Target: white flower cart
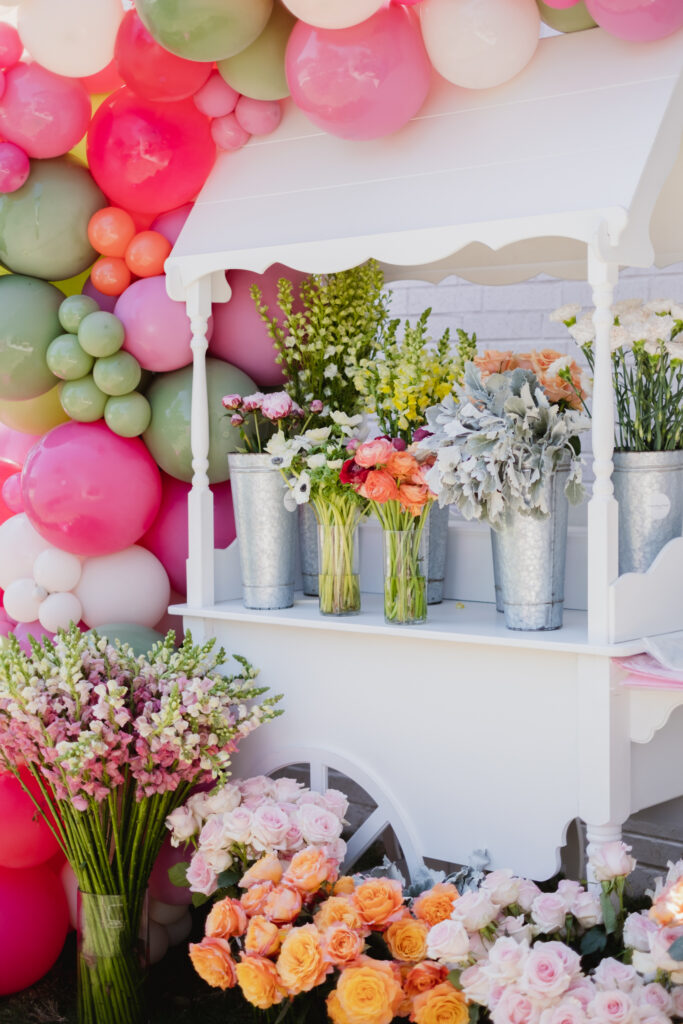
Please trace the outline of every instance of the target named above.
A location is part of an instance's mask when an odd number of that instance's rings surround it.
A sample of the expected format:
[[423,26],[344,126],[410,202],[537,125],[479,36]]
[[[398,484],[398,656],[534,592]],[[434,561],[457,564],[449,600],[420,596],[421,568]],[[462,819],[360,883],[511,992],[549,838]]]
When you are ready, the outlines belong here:
[[[218,161],[167,263],[169,292],[186,303],[193,333],[192,485],[187,604],[176,608],[197,639],[211,636],[261,666],[263,682],[285,694],[285,715],[248,741],[236,764],[240,773],[268,772],[295,763],[311,763],[313,785],[324,785],[329,768],[341,771],[365,788],[378,806],[350,841],[355,856],[391,822],[411,869],[425,856],[463,863],[477,846],[488,849],[493,866],[508,866],[538,879],[553,875],[567,825],[580,816],[592,843],[615,840],[632,812],[683,794],[683,716],[683,689],[627,689],[612,658],[643,652],[649,636],[683,629],[683,538],[670,542],[647,573],[617,578],[617,506],[612,489],[613,415],[609,346],[610,308],[620,266],[662,265],[683,259],[683,158],[676,164],[683,125],[683,33],[648,45],[626,44],[596,30],[544,39],[526,72],[503,88],[468,93],[438,81],[422,114],[394,137],[368,143],[348,143],[318,132],[291,106],[278,132]],[[229,300],[226,267],[263,271],[275,261],[303,271],[332,272],[373,257],[381,261],[389,278],[440,280],[451,272],[487,285],[527,279],[542,271],[562,278],[588,278],[593,290],[597,329],[593,432],[595,482],[585,532],[576,527],[570,535],[568,605],[563,630],[547,633],[508,632],[494,606],[487,530],[452,520],[446,600],[423,626],[386,626],[378,593],[366,595],[360,617],[338,620],[320,616],[312,599],[280,612],[249,612],[241,606],[237,551],[213,551],[213,510],[207,475],[208,430],[205,356],[211,303]],[[381,591],[376,531],[364,526],[365,590]]]

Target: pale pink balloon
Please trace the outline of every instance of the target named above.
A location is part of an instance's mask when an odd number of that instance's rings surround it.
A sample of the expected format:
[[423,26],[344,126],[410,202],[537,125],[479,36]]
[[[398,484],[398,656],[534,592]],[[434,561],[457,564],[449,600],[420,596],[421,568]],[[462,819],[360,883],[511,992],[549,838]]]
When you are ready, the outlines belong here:
[[234,151],[243,147],[250,140],[250,135],[239,123],[234,113],[230,113],[226,116],[214,119],[211,123],[211,133],[216,146],[226,151]]
[[92,283],[90,275],[85,282],[82,289],[82,294],[89,296],[97,301],[101,310],[108,312],[113,312],[115,306],[119,296],[112,296],[106,295],[98,290]]
[[86,133],[91,117],[91,103],[85,90],[78,80],[61,77],[34,63],[30,64],[19,63],[6,72],[6,88],[0,104],[0,134],[5,139],[18,145],[32,158],[49,158],[64,154],[76,145]]
[[[126,336],[123,348],[134,355],[144,369],[159,372],[171,371],[188,365],[192,362],[191,340],[192,336],[191,327],[184,303],[172,300],[167,293],[165,274],[136,281],[125,290],[119,298],[114,309],[115,314],[124,324]],[[210,319],[208,332],[210,337],[214,325]]]
[[14,192],[23,186],[28,178],[30,171],[30,162],[25,150],[11,142],[0,142],[0,193],[10,193]]
[[163,214],[156,218],[151,225],[151,229],[160,233],[174,246],[193,208],[193,203],[188,203],[176,209]]
[[237,104],[240,94],[227,83],[217,71],[213,71],[208,80],[193,96],[194,102],[200,112],[211,118],[222,117],[232,112]]
[[665,37],[675,32],[683,26],[683,0],[586,0],[587,9],[597,24],[612,35],[625,40],[640,42],[651,41]]
[[21,473],[17,472],[8,477],[4,482],[0,493],[2,500],[7,507],[11,511],[15,514],[21,513],[24,509],[21,491]]
[[278,127],[282,118],[282,107],[278,100],[259,100],[243,96],[238,100],[235,110],[235,116],[240,126],[251,135],[257,136],[268,135]]
[[23,48],[17,29],[12,25],[7,22],[0,22],[0,68],[11,68],[21,59]]

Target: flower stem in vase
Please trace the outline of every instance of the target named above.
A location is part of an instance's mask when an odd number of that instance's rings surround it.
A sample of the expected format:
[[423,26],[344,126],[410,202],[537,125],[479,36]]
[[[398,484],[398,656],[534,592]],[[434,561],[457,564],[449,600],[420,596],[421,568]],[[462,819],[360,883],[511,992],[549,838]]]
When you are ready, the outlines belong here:
[[360,510],[357,502],[343,494],[333,499],[314,501],[319,534],[319,606],[321,614],[332,615],[358,614],[361,605],[358,560],[357,528],[360,520]]
[[427,583],[426,576],[427,554],[427,531],[425,527],[429,505],[427,505],[421,514],[410,521],[406,519],[406,513],[402,510],[396,515],[387,506],[394,503],[389,502],[385,507],[386,513],[382,516],[384,555],[384,604],[385,620],[390,623],[418,624],[427,621]]

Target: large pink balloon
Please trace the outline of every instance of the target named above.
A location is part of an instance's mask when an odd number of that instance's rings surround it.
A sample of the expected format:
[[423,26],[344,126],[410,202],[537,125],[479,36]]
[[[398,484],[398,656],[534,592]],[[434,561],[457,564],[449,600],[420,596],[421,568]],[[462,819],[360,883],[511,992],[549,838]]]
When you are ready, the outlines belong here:
[[166,838],[151,874],[149,885],[149,894],[152,899],[172,905],[182,906],[191,904],[192,898],[189,888],[175,886],[168,878],[168,870],[176,864],[190,860],[192,850],[187,850],[182,847],[175,848],[171,846],[170,838]]
[[30,452],[22,472],[22,491],[26,513],[32,525],[48,542],[66,551],[85,556],[105,555],[122,550],[134,544],[149,528],[158,511],[161,498],[161,477],[157,467],[141,440],[123,438],[111,432],[103,420],[92,423],[69,422],[52,429]]
[[20,772],[23,785],[30,791],[31,797],[26,793],[14,775],[10,772],[0,771],[0,819],[4,823],[0,833],[0,867],[26,868],[45,863],[59,852],[59,845],[45,818],[37,809],[32,797],[38,800],[42,808],[48,809],[37,782],[25,767],[21,767]]
[[587,9],[598,25],[614,36],[631,41],[651,41],[668,36],[683,26],[683,0],[586,0]]
[[0,134],[5,139],[18,145],[32,158],[49,158],[65,154],[81,140],[87,130],[91,115],[91,103],[85,90],[78,80],[61,77],[36,64],[19,63],[6,72],[6,87],[0,103]]
[[56,634],[44,629],[39,620],[28,623],[20,623],[15,626],[13,632],[22,649],[26,654],[30,654],[32,649],[31,644],[31,638],[43,644],[46,639],[52,640]]
[[157,217],[151,225],[151,229],[160,233],[174,246],[193,208],[193,203],[188,203],[177,209],[166,212]]
[[[124,349],[134,355],[144,369],[156,372],[166,372],[184,367],[192,361],[191,343],[192,331],[184,303],[172,300],[167,293],[165,275],[137,280],[125,290],[117,301],[114,312],[124,325],[126,333]],[[209,337],[214,324],[209,320]]]
[[212,64],[188,60],[172,54],[155,41],[135,11],[128,11],[120,24],[116,38],[115,55],[119,72],[124,81],[138,96],[155,101],[175,101],[190,97],[205,84],[211,72]]
[[395,132],[420,110],[429,90],[431,78],[431,67],[416,20],[407,8],[393,6],[382,9],[362,23],[346,29],[335,30],[319,29],[299,21],[290,35],[286,53],[286,73],[293,100],[317,126],[337,136],[348,139],[373,139]]
[[215,159],[215,145],[211,136],[209,120],[199,112],[191,100],[169,103],[157,103],[139,98],[125,86],[106,99],[95,114],[89,129],[87,151],[90,168],[94,178],[113,203],[129,210],[156,214],[176,208],[194,198],[204,184]]
[[[297,296],[299,287],[307,275],[290,269],[280,264],[275,264],[262,275],[240,270],[229,271],[227,277],[231,290],[231,299],[226,303],[217,303],[213,305],[214,330],[208,351],[244,371],[262,387],[281,385],[284,379],[281,369],[275,361],[276,353],[266,327],[260,317],[249,292],[254,283],[258,286],[272,316],[280,313],[277,303],[277,281],[283,277],[292,281]],[[295,305],[295,311],[303,311],[303,306],[298,300]]]
[[[187,501],[191,485],[164,474],[161,505],[155,521],[140,542],[161,561],[168,575],[172,587],[181,594],[186,594],[186,562],[188,555],[188,510]],[[214,497],[214,543],[216,548],[225,548],[236,538],[230,482],[211,486]]]
[[47,866],[39,866],[25,869],[0,869],[0,996],[10,995],[35,983],[52,967],[61,952],[69,925],[67,902],[59,879]]

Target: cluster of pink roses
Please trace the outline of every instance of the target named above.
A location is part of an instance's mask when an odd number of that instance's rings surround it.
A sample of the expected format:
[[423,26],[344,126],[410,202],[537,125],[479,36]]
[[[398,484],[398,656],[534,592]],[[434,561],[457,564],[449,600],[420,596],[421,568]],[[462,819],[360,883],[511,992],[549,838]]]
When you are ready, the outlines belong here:
[[670,863],[666,879],[658,879],[651,909],[627,916],[624,928],[624,944],[632,950],[632,962],[639,972],[649,978],[666,976],[671,983],[677,986],[672,991],[679,1015],[683,1016],[683,859],[674,864]]

